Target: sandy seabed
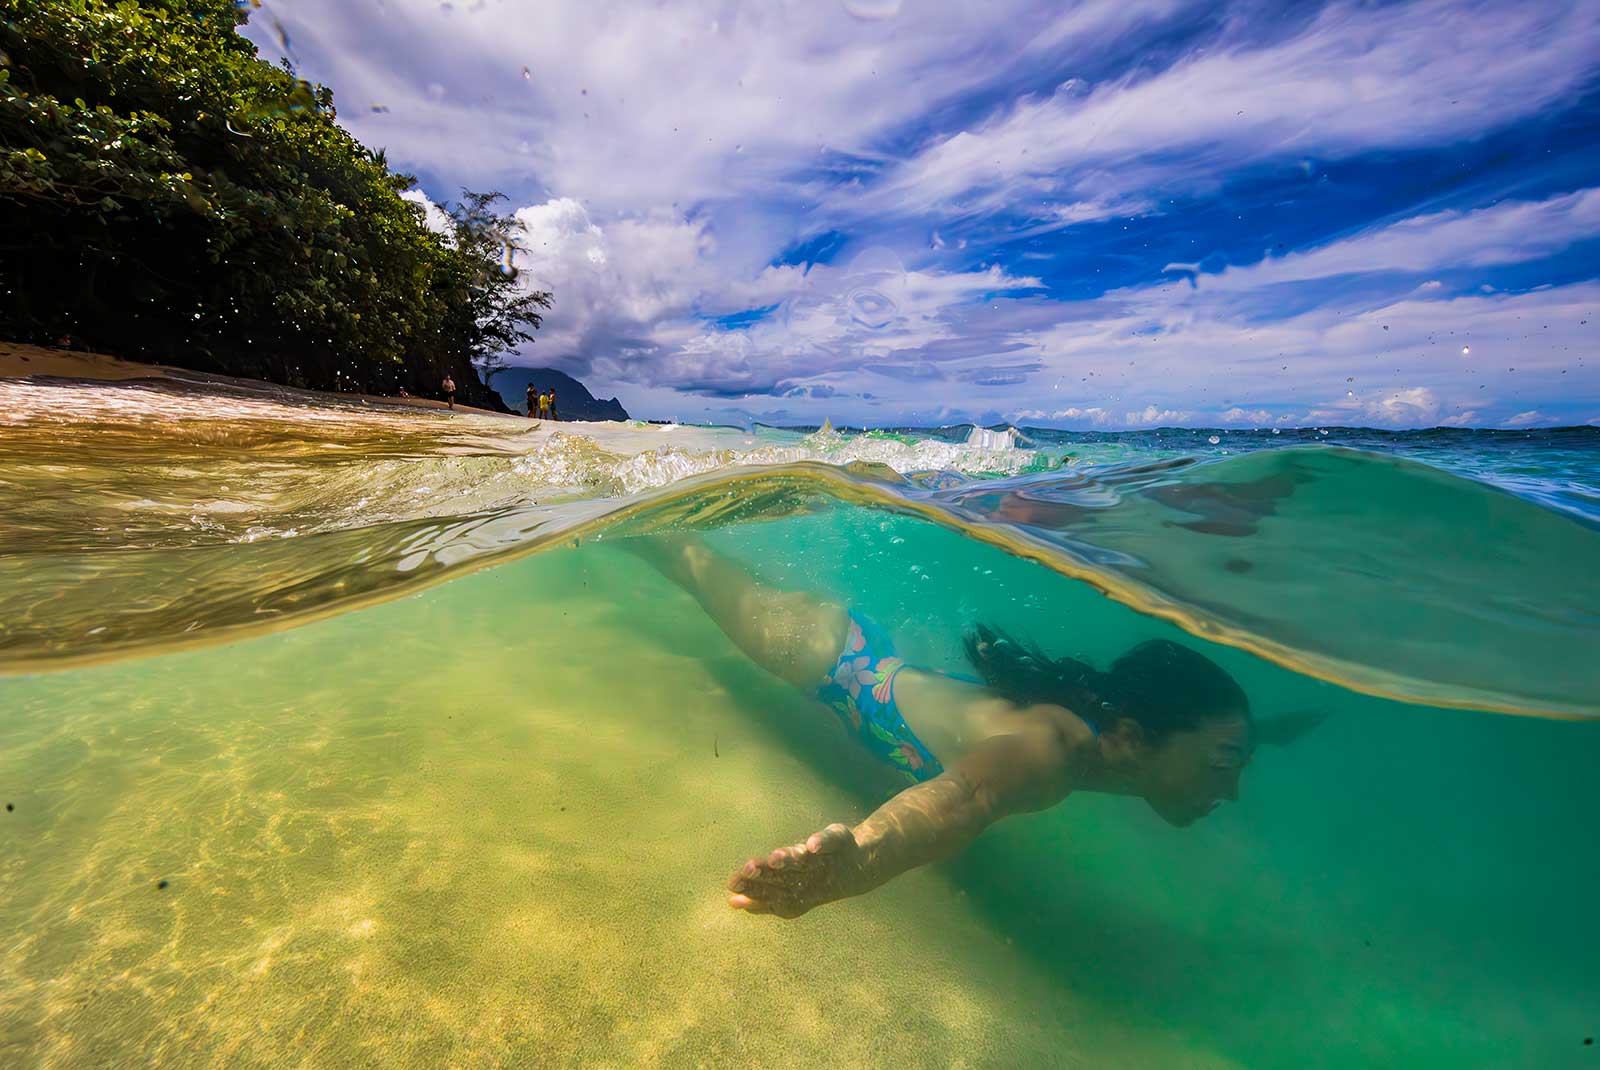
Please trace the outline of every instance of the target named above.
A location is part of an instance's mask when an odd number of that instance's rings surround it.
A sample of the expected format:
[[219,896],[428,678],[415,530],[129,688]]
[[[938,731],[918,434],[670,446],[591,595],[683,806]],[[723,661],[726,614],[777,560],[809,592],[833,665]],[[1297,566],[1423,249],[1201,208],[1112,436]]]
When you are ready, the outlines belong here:
[[1231,1066],[1153,1025],[1111,1026],[1032,968],[940,872],[917,873],[872,896],[787,922],[729,911],[720,885],[742,857],[804,834],[819,814],[852,821],[872,806],[871,790],[817,767],[836,731],[817,707],[750,666],[685,605],[666,600],[660,615],[629,611],[642,577],[616,556],[588,550],[533,558],[391,604],[244,643],[61,674],[0,680],[0,780],[15,803],[0,871],[0,1063],[8,1067],[842,1067]]

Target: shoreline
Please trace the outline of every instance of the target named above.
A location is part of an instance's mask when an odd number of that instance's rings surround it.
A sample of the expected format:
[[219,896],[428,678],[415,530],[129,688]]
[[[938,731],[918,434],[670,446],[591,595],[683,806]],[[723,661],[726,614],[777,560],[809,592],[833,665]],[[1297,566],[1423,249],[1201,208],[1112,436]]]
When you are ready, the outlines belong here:
[[321,401],[339,401],[347,404],[459,412],[528,422],[528,418],[518,413],[505,413],[458,403],[452,411],[443,400],[327,391],[284,385],[266,381],[133,361],[91,351],[67,350],[10,342],[0,342],[0,380],[13,379],[68,380],[82,382],[120,383],[155,380],[196,387],[255,392],[270,390]]

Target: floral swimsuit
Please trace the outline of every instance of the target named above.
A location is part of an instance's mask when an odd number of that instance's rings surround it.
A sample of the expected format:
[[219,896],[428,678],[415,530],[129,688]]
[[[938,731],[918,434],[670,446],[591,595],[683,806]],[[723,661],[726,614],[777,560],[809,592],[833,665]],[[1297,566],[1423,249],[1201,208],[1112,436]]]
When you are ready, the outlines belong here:
[[818,687],[817,697],[839,715],[853,734],[877,757],[892,764],[914,783],[931,779],[943,773],[942,765],[914,734],[897,708],[893,693],[894,679],[905,663],[894,655],[893,643],[885,630],[855,609],[850,609],[847,640],[835,666]]

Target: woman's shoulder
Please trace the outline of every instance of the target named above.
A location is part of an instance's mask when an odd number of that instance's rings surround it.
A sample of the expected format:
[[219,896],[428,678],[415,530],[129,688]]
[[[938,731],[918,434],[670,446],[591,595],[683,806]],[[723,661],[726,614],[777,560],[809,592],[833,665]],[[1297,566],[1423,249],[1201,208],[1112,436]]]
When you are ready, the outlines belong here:
[[1091,737],[1096,734],[1095,726],[1086,718],[1068,706],[1059,703],[1039,702],[1018,707],[1024,715],[1041,721],[1045,721],[1069,731],[1075,736],[1081,734]]
[[1063,745],[1070,747],[1092,740],[1096,734],[1093,724],[1067,706],[1051,703],[1019,704],[984,686],[975,704],[979,708],[978,713],[991,734],[1046,731],[1059,737]]

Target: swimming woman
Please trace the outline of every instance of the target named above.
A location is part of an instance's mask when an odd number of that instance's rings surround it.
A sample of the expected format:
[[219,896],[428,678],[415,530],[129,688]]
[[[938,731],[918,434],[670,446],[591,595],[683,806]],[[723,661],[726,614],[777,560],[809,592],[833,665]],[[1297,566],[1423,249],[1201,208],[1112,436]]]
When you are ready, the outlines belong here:
[[1137,644],[1102,673],[1075,658],[1054,659],[989,627],[978,626],[966,638],[966,650],[981,682],[908,666],[895,656],[889,635],[856,609],[768,587],[691,535],[628,539],[632,548],[696,599],[730,639],[760,666],[832,707],[853,735],[912,782],[858,825],[831,824],[803,840],[747,862],[728,882],[730,907],[792,919],[822,904],[871,891],[903,872],[955,854],[993,823],[1009,815],[1046,809],[1079,791],[1139,796],[1170,824],[1186,827],[1237,796],[1239,781],[1257,743],[1287,743],[1319,720],[1303,714],[1256,722],[1243,689],[1219,666],[1186,646],[1160,639]]

